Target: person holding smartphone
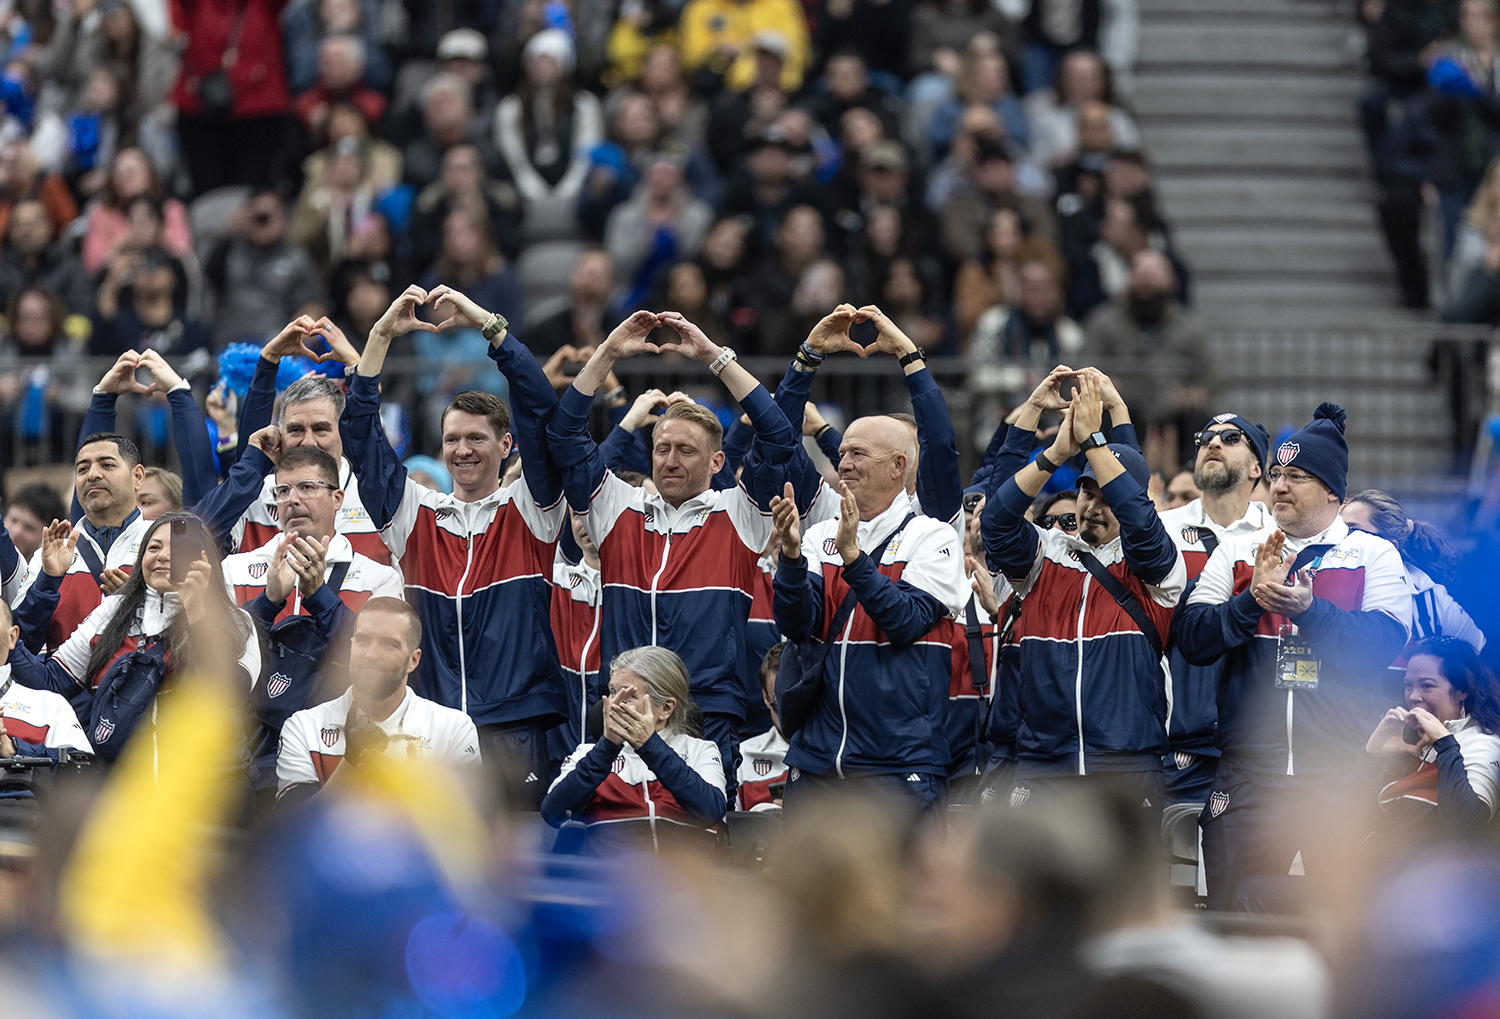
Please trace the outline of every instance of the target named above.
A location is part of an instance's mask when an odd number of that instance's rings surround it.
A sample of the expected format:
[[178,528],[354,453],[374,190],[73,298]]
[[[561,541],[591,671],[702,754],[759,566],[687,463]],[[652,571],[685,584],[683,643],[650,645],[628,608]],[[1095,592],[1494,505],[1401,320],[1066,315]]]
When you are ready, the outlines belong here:
[[[212,541],[205,541],[200,520],[188,514],[169,514],[147,525],[131,573],[117,592],[105,598],[48,659],[41,659],[19,642],[10,652],[11,673],[17,683],[35,689],[52,690],[68,699],[102,758],[112,761],[140,723],[151,716],[151,696],[131,707],[115,704],[101,714],[100,694],[108,696],[125,670],[139,670],[159,691],[169,686],[173,676],[195,663],[194,643],[201,638],[200,624],[213,617],[233,619],[236,630],[231,642],[239,649],[238,664],[244,689],[251,689],[260,674],[261,654],[251,618],[234,604]],[[73,557],[79,534],[63,520],[48,527],[40,553],[46,571],[61,571]]]

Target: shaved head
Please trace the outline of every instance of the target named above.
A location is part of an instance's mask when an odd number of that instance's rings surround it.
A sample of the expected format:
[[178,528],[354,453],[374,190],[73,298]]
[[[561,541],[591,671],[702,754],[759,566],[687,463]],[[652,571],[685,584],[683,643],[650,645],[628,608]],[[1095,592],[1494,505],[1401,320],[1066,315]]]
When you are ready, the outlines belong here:
[[882,415],[856,419],[846,431],[840,447],[839,476],[842,483],[847,485],[859,506],[861,519],[868,520],[889,508],[896,496],[905,493],[907,473],[915,462],[916,442],[912,431],[904,422]]

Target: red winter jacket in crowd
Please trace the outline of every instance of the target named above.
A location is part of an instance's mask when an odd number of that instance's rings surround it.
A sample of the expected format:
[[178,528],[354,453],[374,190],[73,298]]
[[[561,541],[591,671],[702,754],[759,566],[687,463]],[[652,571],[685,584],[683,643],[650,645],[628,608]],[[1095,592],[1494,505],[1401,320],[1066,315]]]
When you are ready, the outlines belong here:
[[284,64],[279,17],[288,0],[172,0],[173,26],[189,37],[182,57],[181,70],[172,92],[172,102],[183,115],[198,115],[203,112],[197,95],[200,81],[220,68],[240,9],[245,13],[237,45],[237,56],[227,70],[234,97],[231,117],[237,119],[283,114],[290,108],[290,93]]

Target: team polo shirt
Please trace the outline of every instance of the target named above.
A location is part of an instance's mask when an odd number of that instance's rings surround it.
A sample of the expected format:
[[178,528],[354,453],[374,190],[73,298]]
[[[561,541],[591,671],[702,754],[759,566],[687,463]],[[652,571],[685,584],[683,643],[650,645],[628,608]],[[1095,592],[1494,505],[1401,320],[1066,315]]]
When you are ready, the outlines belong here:
[[[400,705],[387,718],[374,723],[390,738],[385,753],[395,759],[422,758],[457,765],[477,765],[481,762],[476,727],[468,715],[416,695],[409,687]],[[294,785],[326,783],[345,756],[345,725],[354,701],[352,688],[338,698],[292,714],[283,727],[277,761],[278,798]]]

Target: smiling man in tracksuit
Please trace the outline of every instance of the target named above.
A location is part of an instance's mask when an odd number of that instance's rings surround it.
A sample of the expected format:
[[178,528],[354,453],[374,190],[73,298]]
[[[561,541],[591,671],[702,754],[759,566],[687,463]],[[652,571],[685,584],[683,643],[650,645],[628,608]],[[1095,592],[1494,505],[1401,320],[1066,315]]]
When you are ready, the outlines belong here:
[[1380,782],[1368,774],[1364,744],[1391,702],[1382,682],[1386,669],[1406,645],[1412,609],[1405,569],[1397,550],[1383,538],[1349,528],[1338,515],[1345,493],[1348,459],[1342,408],[1324,403],[1310,424],[1278,446],[1269,473],[1275,526],[1221,544],[1211,556],[1176,621],[1175,641],[1188,661],[1203,665],[1223,657],[1216,742],[1223,756],[1200,820],[1210,908],[1230,909],[1257,892],[1243,884],[1247,878],[1286,876],[1298,852],[1309,880],[1337,869],[1342,847],[1370,829],[1345,827],[1347,809],[1373,805]]
[[[705,738],[719,745],[731,799],[738,765],[738,730],[746,715],[748,682],[744,675],[746,630],[762,552],[772,535],[768,503],[785,482],[796,436],[771,396],[737,360],[733,350],[713,344],[699,328],[672,311],[658,315],[641,310],[612,331],[563,395],[548,431],[551,456],[562,471],[568,502],[575,511],[586,514],[586,528],[598,551],[603,589],[599,652],[605,662],[632,648],[657,644],[678,653],[689,670],[691,696],[704,715]],[[710,483],[724,463],[722,427],[710,410],[692,402],[675,403],[661,414],[651,434],[653,492],[633,486],[610,472],[587,430],[595,392],[619,359],[644,351],[678,351],[703,363],[722,381],[750,418],[763,452],[754,465],[747,464],[740,486],[716,491]],[[680,340],[659,347],[645,338],[660,325],[675,330]]]
[[[802,536],[792,485],[773,504],[773,517],[782,543],[772,602],[778,628],[792,641],[819,640],[826,648],[821,664],[821,685],[809,716],[793,733],[785,760],[791,770],[784,797],[788,807],[820,786],[850,780],[881,784],[912,797],[925,809],[938,804],[946,792],[950,753],[944,730],[952,665],[952,616],[962,612],[969,594],[958,535],[949,523],[921,515],[905,488],[906,471],[917,451],[910,429],[897,419],[881,416],[858,419],[844,434],[839,465],[841,496],[840,518],[812,525]],[[842,626],[835,621],[850,595],[855,601]],[[783,703],[790,676],[778,676],[778,702]]]
[[[406,595],[422,623],[422,657],[413,677],[413,689],[425,699],[466,712],[477,726],[482,756],[507,763],[514,806],[538,806],[551,782],[545,732],[567,720],[568,695],[549,618],[555,549],[567,516],[560,478],[549,462],[543,434],[557,403],[555,392],[528,349],[509,333],[504,320],[481,309],[463,294],[441,286],[428,293],[414,286],[402,293],[372,329],[339,424],[343,448],[355,466],[362,502],[404,574]],[[459,393],[442,416],[443,460],[455,484],[452,496],[413,482],[386,439],[380,420],[380,374],[391,340],[413,330],[436,331],[449,325],[478,329],[491,341],[489,355],[508,380],[513,414],[490,393]],[[522,457],[522,478],[502,488],[501,471],[512,450],[512,425]],[[429,302],[444,323],[434,327],[416,315]]]
[[[1143,808],[1161,811],[1163,800],[1161,757],[1167,749],[1168,683],[1162,660],[1162,644],[1187,581],[1184,561],[1145,494],[1150,470],[1134,448],[1106,442],[1102,431],[1102,386],[1093,374],[1084,372],[1052,447],[1005,482],[984,509],[982,529],[989,565],[1007,577],[1024,601],[1013,632],[1021,648],[1021,711],[1016,768],[1008,802],[1018,807],[1062,782],[1109,771],[1137,786]],[[1053,470],[1082,449],[1089,463],[1079,480],[1079,528],[1077,536],[1033,525],[1023,515]]]

